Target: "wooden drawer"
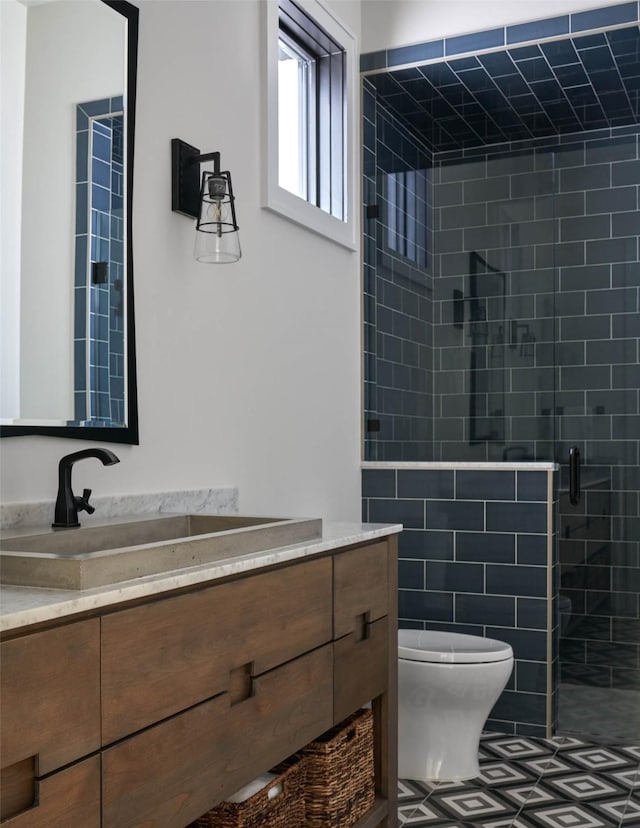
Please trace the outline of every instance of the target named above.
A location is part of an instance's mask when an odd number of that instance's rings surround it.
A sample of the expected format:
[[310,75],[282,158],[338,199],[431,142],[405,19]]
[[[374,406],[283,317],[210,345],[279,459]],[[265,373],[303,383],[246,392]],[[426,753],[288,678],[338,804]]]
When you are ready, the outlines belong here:
[[32,757],[35,775],[42,776],[100,748],[100,623],[97,618],[2,642],[0,646],[0,755],[3,767],[10,766]]
[[242,694],[243,688],[251,678],[331,640],[331,559],[325,558],[311,561],[112,614],[102,619],[103,741],[105,745],[225,691]]
[[374,622],[367,624],[362,633],[352,633],[334,642],[334,723],[340,722],[356,709],[387,691],[389,679],[388,660],[389,654],[388,619],[384,617]]
[[[33,792],[33,800],[36,804],[2,821],[3,828],[78,828],[100,828],[100,756],[94,756],[53,774],[42,780],[36,781]],[[9,812],[3,808],[5,815]]]
[[103,751],[103,828],[161,828],[183,828],[219,801],[297,750],[332,725],[332,648],[330,644],[253,679],[252,695],[232,705],[226,693],[199,705]]
[[334,563],[334,639],[360,630],[365,622],[374,621],[388,614],[388,547],[386,543],[378,543],[335,555]]

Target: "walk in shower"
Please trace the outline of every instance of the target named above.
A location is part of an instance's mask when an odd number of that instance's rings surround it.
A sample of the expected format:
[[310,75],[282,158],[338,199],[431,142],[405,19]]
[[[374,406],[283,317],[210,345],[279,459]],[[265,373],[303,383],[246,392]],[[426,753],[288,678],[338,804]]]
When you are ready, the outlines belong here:
[[[527,463],[558,463],[553,492],[549,488],[549,601],[553,595],[552,646],[539,659],[521,658],[523,700],[546,683],[554,697],[553,729],[598,737],[640,739],[640,248],[640,32],[636,2],[362,56],[363,117],[364,460],[381,463],[375,477],[364,483],[365,518],[380,516],[384,498],[402,498],[407,511],[413,494],[400,477],[416,462],[445,474],[448,469],[492,469],[491,475],[522,462],[507,499],[522,500]],[[475,575],[473,552],[462,557],[471,529],[491,563],[532,563],[538,531],[514,526],[508,543],[494,524],[489,543],[478,538],[490,528],[432,524],[415,522],[401,551],[401,614],[404,624],[475,630],[457,612],[458,596],[475,591],[461,580]],[[449,565],[436,595],[428,579],[433,556]],[[535,606],[536,594],[525,589],[515,608],[515,627],[526,629],[517,619]],[[508,717],[529,723],[514,731],[535,733],[535,712]],[[530,665],[545,662],[547,673],[534,679]],[[413,612],[420,589],[426,596],[420,613]],[[520,672],[511,689],[520,689]]]

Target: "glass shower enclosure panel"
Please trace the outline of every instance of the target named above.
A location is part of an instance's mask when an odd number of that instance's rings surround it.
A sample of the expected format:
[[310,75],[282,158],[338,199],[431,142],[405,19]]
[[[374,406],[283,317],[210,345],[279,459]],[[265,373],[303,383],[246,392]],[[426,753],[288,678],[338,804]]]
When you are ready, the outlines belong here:
[[[554,346],[555,336],[554,313],[555,282],[551,255],[555,238],[552,153],[494,148],[475,152],[471,158],[435,160],[434,212],[437,231],[434,235],[435,310],[434,351],[434,461],[514,461],[552,460],[554,456],[553,399],[555,385]],[[548,266],[537,269],[535,261],[544,261]]]
[[[587,137],[557,151],[557,294],[556,298],[558,386],[556,397],[557,458],[562,471],[558,521],[560,570],[561,660],[559,723],[561,731],[625,740],[640,737],[640,578],[639,455],[640,431],[638,342],[640,337],[638,236],[640,228],[636,186],[632,183],[638,175],[637,131],[611,137]],[[575,459],[572,470],[569,458],[571,453]]]

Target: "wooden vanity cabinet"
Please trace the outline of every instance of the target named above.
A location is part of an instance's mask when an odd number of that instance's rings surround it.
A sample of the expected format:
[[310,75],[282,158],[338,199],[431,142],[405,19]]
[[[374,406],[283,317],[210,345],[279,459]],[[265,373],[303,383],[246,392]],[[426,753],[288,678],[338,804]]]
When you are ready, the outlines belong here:
[[226,692],[103,751],[103,811],[105,828],[129,828],[135,826],[185,826],[218,802],[302,747],[317,735],[330,727],[332,722],[332,694],[331,648],[329,644],[293,660],[256,679],[253,695],[232,706]]
[[331,559],[323,558],[213,586],[187,594],[112,613],[102,618],[102,738],[105,745],[221,693],[230,693],[233,700],[239,695],[252,692],[251,683],[255,677],[331,640]]
[[13,828],[32,827],[64,828],[75,823],[68,818],[69,813],[84,812],[87,816],[80,824],[89,826],[101,824],[88,816],[100,801],[99,780],[99,763],[91,762],[75,771],[55,771],[100,749],[100,619],[89,619],[0,642],[0,807],[0,820]]
[[[164,593],[132,606],[113,605],[95,616],[31,634],[27,633],[2,641],[2,744],[3,784],[12,804],[1,820],[4,828],[182,828],[249,781],[268,770],[369,701],[373,706],[377,798],[373,810],[357,822],[357,828],[396,825],[396,535],[369,544],[345,548],[172,594]],[[22,699],[19,691],[22,681],[30,688]],[[48,654],[56,652],[57,670]]]
[[383,816],[371,815],[362,825],[371,826],[383,825],[391,828],[397,824],[397,539],[394,535],[383,541],[338,552],[334,556],[333,590],[334,594],[334,722],[338,723],[371,699],[374,716],[374,743],[377,804]]

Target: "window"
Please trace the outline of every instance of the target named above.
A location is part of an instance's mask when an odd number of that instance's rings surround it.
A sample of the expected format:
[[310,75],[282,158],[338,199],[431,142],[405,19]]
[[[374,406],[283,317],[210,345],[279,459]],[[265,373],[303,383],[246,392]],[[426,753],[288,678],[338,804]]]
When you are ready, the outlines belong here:
[[392,254],[406,259],[420,267],[426,267],[427,244],[427,222],[426,215],[427,203],[427,177],[423,171],[406,171],[387,174],[383,180],[383,207],[386,219],[385,226],[385,237],[386,249]]
[[355,39],[317,0],[269,0],[265,5],[267,12],[267,87],[265,96],[267,131],[265,169],[265,206],[352,249],[356,248],[354,167],[355,149],[354,85],[355,81]]
[[278,81],[278,130],[279,152],[278,158],[279,186],[308,201],[309,183],[309,119],[313,109],[313,101],[312,94],[315,69],[313,56],[305,52],[281,33],[279,44]]

